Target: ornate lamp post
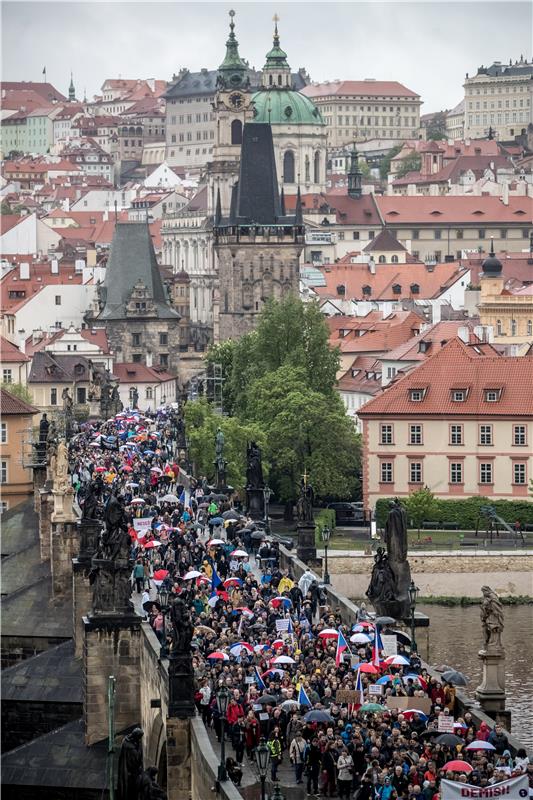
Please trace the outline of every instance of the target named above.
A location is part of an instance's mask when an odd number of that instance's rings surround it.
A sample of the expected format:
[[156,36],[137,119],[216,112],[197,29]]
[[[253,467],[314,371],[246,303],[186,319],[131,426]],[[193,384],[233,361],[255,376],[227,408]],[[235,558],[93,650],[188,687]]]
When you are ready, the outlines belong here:
[[265,782],[270,760],[270,751],[266,743],[264,738],[261,738],[260,744],[256,747],[255,755],[256,763],[258,768],[261,786],[261,800],[266,800]]
[[325,584],[330,584],[330,578],[328,570],[328,548],[331,535],[331,529],[325,525],[321,530],[321,537],[324,544],[325,556],[325,564],[324,577],[323,579]]
[[225,726],[226,714],[230,697],[230,694],[226,686],[222,686],[216,694],[216,700],[221,722],[221,759],[218,770],[218,781],[222,782],[227,780],[227,774],[225,762]]
[[415,614],[416,602],[419,591],[419,588],[415,584],[412,579],[408,590],[409,592],[410,605],[411,619],[411,651],[412,653],[417,651],[417,647],[415,639]]
[[266,484],[263,488],[264,504],[264,517],[265,529],[268,534],[269,531],[269,502],[270,498],[273,493],[271,489]]
[[274,787],[272,794],[270,796],[270,800],[284,800],[284,797],[281,792],[281,789],[278,783]]
[[166,619],[170,609],[168,604],[170,595],[167,589],[160,587],[158,591],[158,600],[161,606],[161,611],[163,618],[163,640],[161,644],[160,658],[167,658],[169,654],[167,649],[166,628]]

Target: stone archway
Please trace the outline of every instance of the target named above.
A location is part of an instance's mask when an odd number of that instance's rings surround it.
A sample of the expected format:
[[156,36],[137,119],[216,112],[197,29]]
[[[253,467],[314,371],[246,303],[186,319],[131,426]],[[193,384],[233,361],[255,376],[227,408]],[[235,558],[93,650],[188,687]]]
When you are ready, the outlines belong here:
[[[148,739],[146,743],[145,758],[145,766],[158,766],[161,760],[163,749],[165,752],[165,763],[166,761],[166,728],[160,711],[152,723]],[[158,774],[161,776],[161,772]],[[166,776],[166,767],[165,774]]]

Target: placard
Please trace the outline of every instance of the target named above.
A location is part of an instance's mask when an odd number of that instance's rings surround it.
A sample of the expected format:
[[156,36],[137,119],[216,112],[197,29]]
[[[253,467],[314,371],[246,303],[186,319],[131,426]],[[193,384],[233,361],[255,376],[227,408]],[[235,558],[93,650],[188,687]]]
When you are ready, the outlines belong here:
[[262,705],[260,704],[253,704],[252,709],[255,711],[261,711],[262,709]]
[[475,798],[481,800],[489,800],[492,798],[504,797],[508,800],[523,800],[529,796],[529,784],[527,775],[521,775],[521,776],[487,786],[483,787],[442,779],[440,788],[442,800],[464,800],[464,798]]
[[389,709],[396,709],[400,711],[411,709],[421,710],[424,714],[429,715],[431,711],[432,703],[431,699],[428,697],[393,697],[391,696],[386,698],[386,704]]
[[448,715],[440,714],[438,718],[438,728],[437,728],[439,732],[447,732],[454,733],[454,717]]
[[244,680],[245,684],[254,684],[255,682],[255,678],[252,676],[246,676]]
[[381,696],[383,693],[383,685],[377,684],[373,684],[368,686],[368,694],[372,696]]
[[133,527],[136,532],[139,539],[144,538],[151,529],[152,518],[147,517],[145,518],[134,518],[133,523]]
[[337,689],[335,698],[337,703],[359,703],[360,697],[360,690]]
[[386,634],[381,634],[382,647],[385,657],[397,655],[397,639],[396,635]]
[[265,721],[269,720],[270,716],[267,712],[262,712],[264,713],[259,713],[259,720],[261,721]]

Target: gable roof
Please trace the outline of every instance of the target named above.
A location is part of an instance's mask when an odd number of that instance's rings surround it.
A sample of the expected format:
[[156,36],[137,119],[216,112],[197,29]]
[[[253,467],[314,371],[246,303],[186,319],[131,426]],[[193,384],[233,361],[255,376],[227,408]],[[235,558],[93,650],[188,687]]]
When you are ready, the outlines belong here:
[[175,379],[175,376],[164,370],[159,370],[145,365],[141,363],[131,362],[115,362],[113,366],[113,373],[118,378],[121,383],[159,383]]
[[0,357],[3,363],[14,363],[27,362],[31,359],[24,353],[14,344],[3,336],[0,336]]
[[38,409],[34,406],[27,403],[11,393],[0,387],[0,413],[2,416],[11,415],[33,415],[38,413]]
[[385,223],[389,225],[407,225],[414,226],[428,224],[435,226],[446,224],[474,224],[480,226],[496,223],[511,223],[527,225],[533,222],[533,204],[530,197],[510,196],[508,204],[504,204],[499,197],[470,195],[462,196],[443,195],[439,196],[426,196],[422,195],[410,196],[393,195],[395,196],[376,196],[375,200]]
[[[72,353],[64,354],[53,354],[44,350],[40,350],[34,354],[28,379],[28,383],[65,383],[72,384],[75,378],[78,381],[89,381],[91,376],[91,361],[82,355]],[[75,373],[75,367],[80,364],[83,368],[83,377]]]
[[361,80],[358,81],[350,80],[344,81],[328,81],[308,85],[300,91],[307,96],[313,98],[325,97],[333,95],[342,96],[379,96],[406,97],[419,98],[418,94],[397,81]]
[[[425,361],[416,369],[389,385],[382,394],[370,401],[357,412],[361,416],[384,415],[399,416],[416,414],[418,418],[426,414],[448,417],[461,416],[482,417],[486,415],[494,416],[533,417],[533,393],[531,389],[531,377],[533,373],[533,356],[511,357],[499,356],[495,354],[488,355],[480,348],[469,347],[458,338],[454,338],[436,354]],[[486,402],[484,395],[485,389],[501,389],[501,399],[496,402]],[[467,389],[466,398],[463,402],[452,401],[452,389]],[[424,389],[423,401],[410,401],[410,389]]]
[[368,245],[364,248],[364,252],[380,251],[385,252],[406,252],[406,249],[386,227],[378,235],[378,236],[371,240]]

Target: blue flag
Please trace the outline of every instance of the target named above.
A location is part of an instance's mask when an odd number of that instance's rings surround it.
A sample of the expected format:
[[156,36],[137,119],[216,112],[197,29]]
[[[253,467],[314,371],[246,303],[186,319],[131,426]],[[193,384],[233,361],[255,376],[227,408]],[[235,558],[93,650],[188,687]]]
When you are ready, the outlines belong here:
[[293,634],[294,630],[292,623],[292,620],[290,614],[289,616],[289,620],[287,629],[287,633],[292,634]]
[[183,489],[181,494],[179,498],[179,502],[183,505],[187,504],[186,503],[186,500],[185,489]]
[[300,687],[298,698],[298,703],[302,706],[306,706],[311,707],[311,703],[307,695],[303,686],[302,684]]
[[255,679],[259,689],[262,691],[266,690],[266,686],[260,675],[257,667],[255,667]]
[[212,589],[215,590],[223,583],[221,578],[217,574],[215,566],[213,564],[213,570],[211,584],[212,582]]

